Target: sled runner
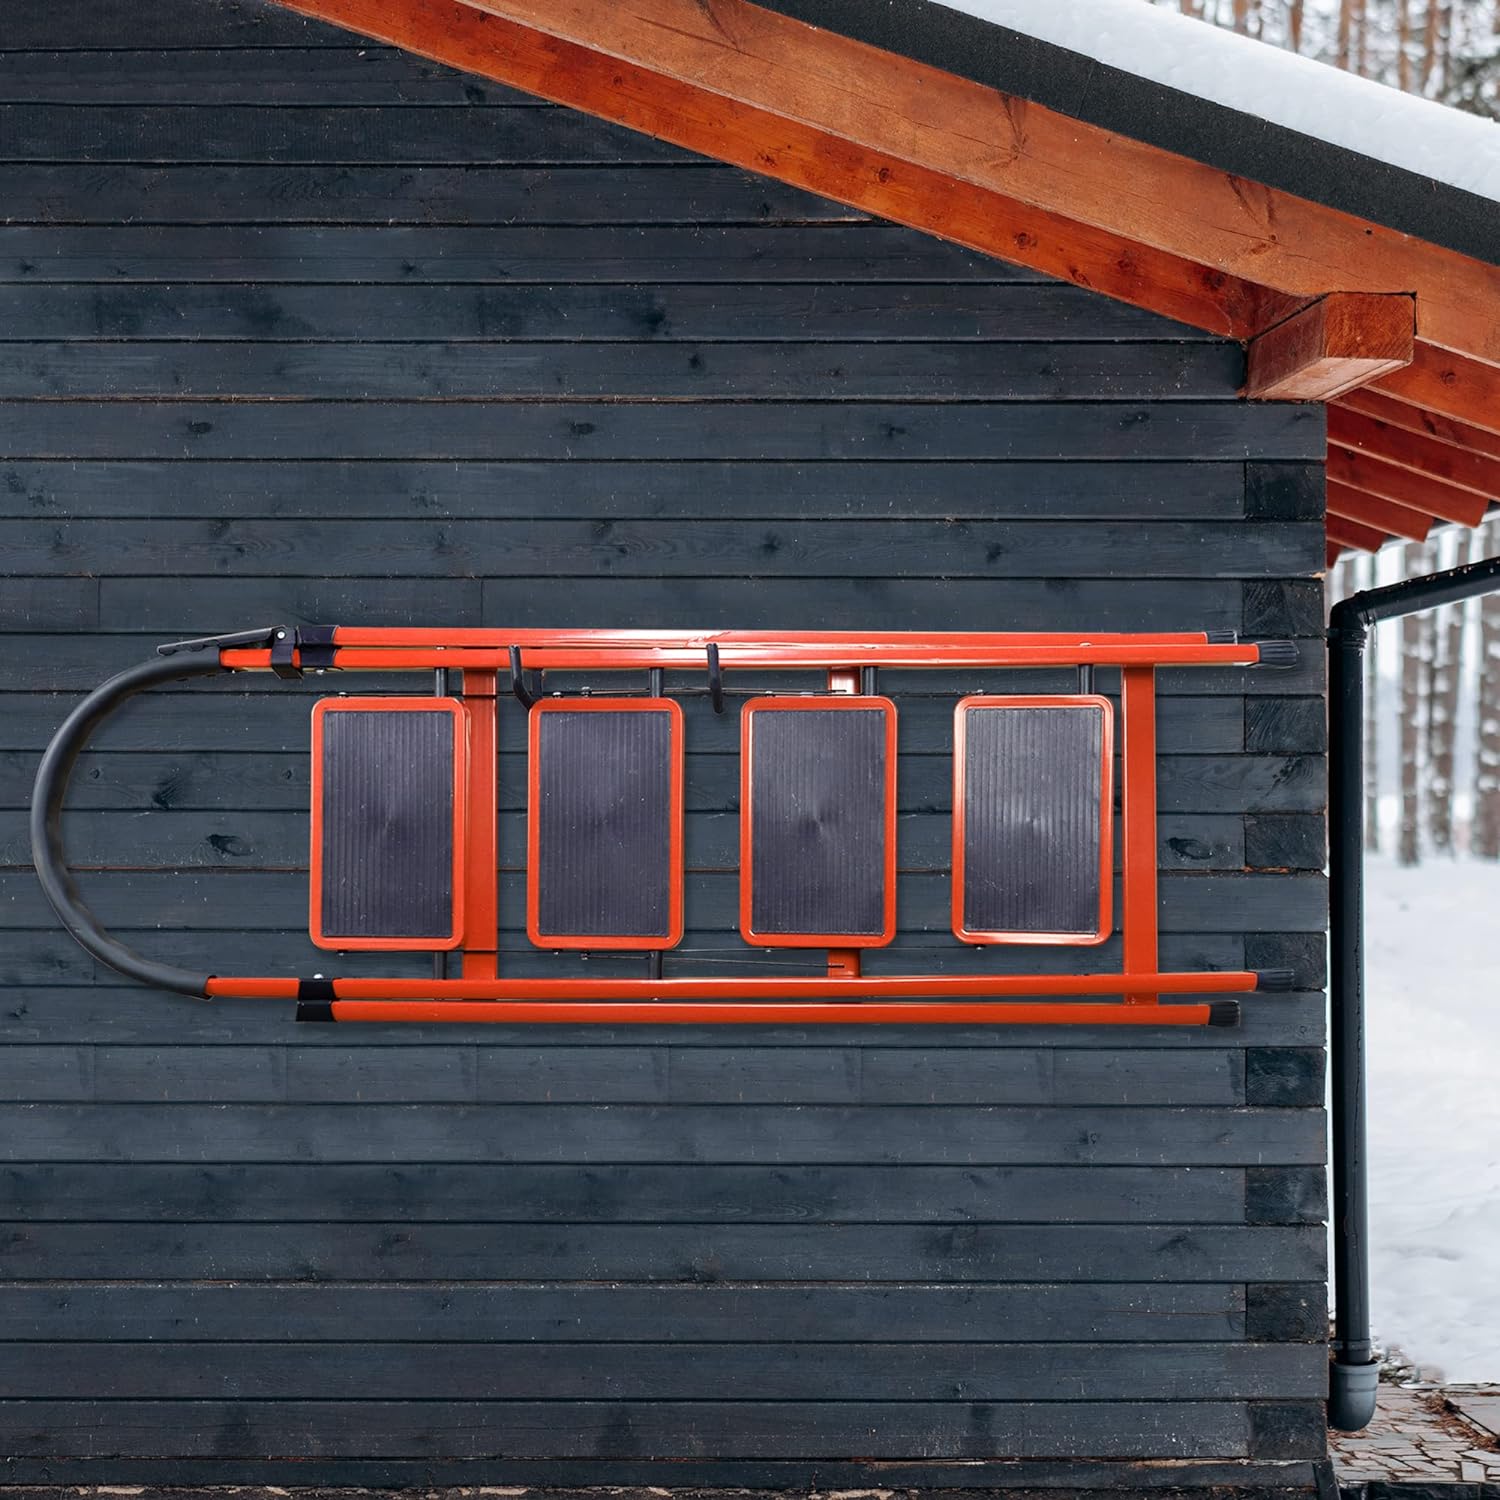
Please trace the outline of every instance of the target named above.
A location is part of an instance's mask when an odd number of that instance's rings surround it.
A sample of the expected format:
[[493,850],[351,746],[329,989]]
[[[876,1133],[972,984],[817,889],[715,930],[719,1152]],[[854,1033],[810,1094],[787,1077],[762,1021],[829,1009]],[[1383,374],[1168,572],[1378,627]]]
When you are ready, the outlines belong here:
[[[42,886],[64,926],[97,959],[147,984],[195,996],[297,1000],[299,1020],[388,1021],[1234,1025],[1234,994],[1290,986],[1282,971],[1162,972],[1158,958],[1155,675],[1160,669],[1294,665],[1295,647],[1198,634],[805,633],[286,627],[177,642],[97,688],[62,725],[41,759],[32,806],[33,851]],[[93,732],[129,696],[155,685],[224,672],[358,676],[359,695],[322,697],[312,708],[309,934],[316,946],[341,952],[436,953],[435,977],[267,977],[196,973],[142,956],[102,929],[69,874],[60,821],[70,772]],[[903,672],[1061,669],[1077,679],[1073,693],[962,696],[954,703],[951,940],[956,944],[1093,948],[1113,936],[1117,844],[1122,965],[1060,974],[861,973],[861,954],[892,943],[899,925],[896,796],[901,705],[877,689]],[[777,684],[741,702],[739,923],[743,942],[758,950],[826,950],[826,973],[738,977],[662,974],[662,958],[684,935],[685,720],[665,686],[667,672],[703,674],[698,692],[724,713],[727,677],[750,671]],[[638,977],[507,977],[499,953],[498,714],[528,714],[526,938],[540,950],[638,953]],[[547,673],[586,674],[605,690],[547,694]],[[1119,706],[1093,689],[1099,669],[1119,671]],[[1118,841],[1114,815],[1117,750],[1120,802]],[[384,676],[402,691],[372,692]],[[431,696],[410,691],[425,676]]]

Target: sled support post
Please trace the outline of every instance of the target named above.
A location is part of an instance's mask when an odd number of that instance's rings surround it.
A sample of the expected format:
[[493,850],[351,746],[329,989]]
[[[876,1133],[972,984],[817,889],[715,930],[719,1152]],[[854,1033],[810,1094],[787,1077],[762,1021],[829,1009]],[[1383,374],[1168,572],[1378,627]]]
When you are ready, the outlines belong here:
[[464,670],[464,706],[468,727],[467,838],[464,892],[462,976],[466,978],[494,978],[498,972],[498,850],[497,671],[468,668]]
[[[1122,829],[1123,895],[1122,907],[1123,967],[1127,973],[1154,972],[1158,966],[1158,906],[1155,670],[1151,667],[1122,668]],[[1153,1004],[1158,996],[1147,993],[1129,993],[1125,998],[1128,1004]]]

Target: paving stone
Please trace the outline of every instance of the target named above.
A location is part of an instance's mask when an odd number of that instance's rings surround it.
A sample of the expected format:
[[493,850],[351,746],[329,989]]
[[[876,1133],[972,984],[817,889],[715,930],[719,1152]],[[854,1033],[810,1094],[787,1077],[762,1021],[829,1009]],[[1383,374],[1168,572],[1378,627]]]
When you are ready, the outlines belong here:
[[[1500,1391],[1457,1390],[1383,1383],[1378,1393],[1378,1409],[1369,1427],[1360,1434],[1330,1434],[1330,1449],[1341,1483],[1348,1485],[1391,1483],[1425,1493],[1428,1486],[1492,1486],[1500,1481],[1500,1451],[1476,1444],[1476,1432],[1485,1433],[1474,1412],[1500,1424]],[[1472,1493],[1467,1488],[1450,1492],[1464,1497]]]

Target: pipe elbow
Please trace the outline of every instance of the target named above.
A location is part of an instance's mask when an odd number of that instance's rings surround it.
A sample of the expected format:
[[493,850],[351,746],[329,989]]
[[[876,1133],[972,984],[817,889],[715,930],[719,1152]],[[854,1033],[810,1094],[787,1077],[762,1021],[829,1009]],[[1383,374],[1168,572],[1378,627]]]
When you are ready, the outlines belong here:
[[1379,1378],[1379,1363],[1345,1364],[1335,1359],[1330,1361],[1329,1376],[1328,1420],[1330,1427],[1341,1432],[1356,1432],[1364,1429],[1372,1419],[1376,1409]]

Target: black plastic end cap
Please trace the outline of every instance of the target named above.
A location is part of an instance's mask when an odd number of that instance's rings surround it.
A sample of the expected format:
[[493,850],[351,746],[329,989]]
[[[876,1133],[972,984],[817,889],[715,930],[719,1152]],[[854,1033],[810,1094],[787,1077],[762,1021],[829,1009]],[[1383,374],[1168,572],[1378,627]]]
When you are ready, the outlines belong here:
[[1205,633],[1207,643],[1211,645],[1233,645],[1238,643],[1239,635],[1236,630],[1210,630]]
[[1295,988],[1295,972],[1288,968],[1278,968],[1257,971],[1257,979],[1256,988],[1258,992],[1289,992]]
[[300,1022],[321,1023],[331,1023],[335,1021],[333,1005],[336,995],[332,981],[320,978],[298,980],[296,1021]]
[[1234,1000],[1216,1000],[1209,1003],[1208,1025],[1212,1027],[1233,1027],[1239,1025],[1241,1010],[1239,1003]]
[[1299,653],[1296,643],[1292,641],[1266,641],[1258,644],[1258,664],[1266,667],[1289,668],[1297,666]]

